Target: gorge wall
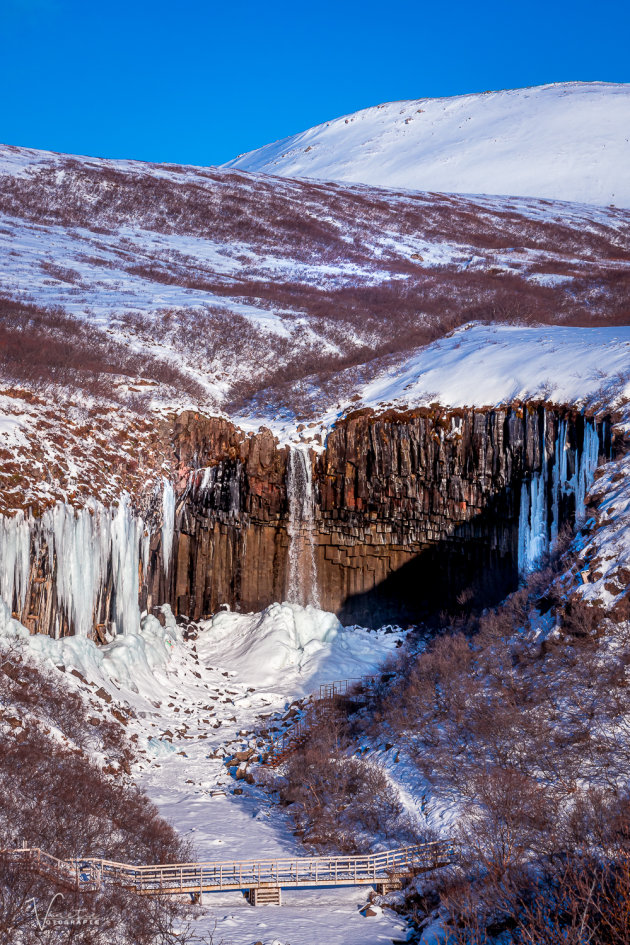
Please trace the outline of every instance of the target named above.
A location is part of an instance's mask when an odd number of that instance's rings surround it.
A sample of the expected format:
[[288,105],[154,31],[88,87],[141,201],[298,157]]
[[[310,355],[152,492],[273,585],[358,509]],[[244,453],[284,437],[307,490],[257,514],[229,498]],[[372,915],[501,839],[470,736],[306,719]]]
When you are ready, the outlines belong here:
[[148,607],[167,599],[176,612],[196,619],[216,611],[223,604],[242,611],[258,610],[275,601],[313,602],[338,614],[342,622],[378,626],[390,621],[415,622],[460,603],[488,603],[498,600],[517,584],[519,572],[533,568],[555,539],[563,523],[585,518],[585,496],[599,458],[611,451],[610,423],[587,419],[576,410],[550,409],[540,405],[518,405],[501,409],[444,411],[429,409],[379,415],[362,410],[338,423],[320,452],[278,446],[269,430],[247,436],[226,421],[181,415],[172,434],[179,472],[177,518],[171,564],[167,574],[161,564],[159,538],[152,543],[143,603]]
[[454,607],[496,602],[517,584],[519,574],[534,568],[554,542],[563,523],[584,521],[586,495],[598,462],[612,451],[611,424],[570,409],[521,404],[504,408],[445,411],[438,408],[377,415],[364,409],[338,422],[322,449],[280,446],[268,429],[248,435],[226,420],[185,413],[176,418],[164,441],[165,456],[176,471],[175,483],[160,483],[145,506],[136,508],[126,498],[110,510],[94,500],[79,512],[61,503],[38,518],[23,514],[0,519],[0,595],[31,632],[90,635],[105,643],[115,632],[134,633],[140,628],[140,612],[168,602],[176,613],[197,620],[225,606],[242,611],[257,611],[276,601],[310,602],[338,614],[343,623],[379,626],[390,621],[413,623]]

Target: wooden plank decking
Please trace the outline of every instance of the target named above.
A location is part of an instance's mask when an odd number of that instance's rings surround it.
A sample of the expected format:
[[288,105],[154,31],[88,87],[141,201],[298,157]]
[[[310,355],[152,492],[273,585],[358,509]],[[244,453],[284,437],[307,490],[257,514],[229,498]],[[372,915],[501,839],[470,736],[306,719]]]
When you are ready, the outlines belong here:
[[287,858],[225,862],[204,862],[147,866],[135,866],[97,858],[60,860],[35,847],[5,852],[39,870],[86,891],[97,889],[104,883],[116,884],[143,894],[189,894],[236,890],[250,890],[267,887],[281,889],[309,887],[388,885],[417,872],[432,870],[452,862],[454,851],[451,843],[439,841],[381,853],[361,856]]

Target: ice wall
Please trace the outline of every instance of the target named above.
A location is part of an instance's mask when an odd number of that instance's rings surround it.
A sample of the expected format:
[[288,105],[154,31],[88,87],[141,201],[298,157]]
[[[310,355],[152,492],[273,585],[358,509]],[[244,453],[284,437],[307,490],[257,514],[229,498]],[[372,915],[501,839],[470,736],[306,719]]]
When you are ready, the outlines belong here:
[[109,509],[93,499],[83,509],[75,509],[61,502],[38,518],[20,513],[13,517],[0,516],[0,595],[11,609],[16,609],[24,621],[28,619],[30,594],[42,584],[47,586],[50,599],[46,609],[49,615],[56,615],[50,630],[59,636],[64,618],[72,633],[87,637],[93,630],[98,610],[109,612],[111,631],[122,633],[137,633],[141,624],[138,604],[140,560],[146,557],[146,531],[143,520],[133,512],[128,500],[125,496],[115,507]]
[[542,470],[522,483],[518,537],[518,563],[519,573],[524,575],[535,569],[557,542],[560,518],[560,508],[562,500],[572,496],[574,502],[576,527],[583,525],[586,518],[586,498],[594,478],[594,473],[599,461],[600,447],[598,431],[593,421],[585,421],[582,449],[569,445],[567,437],[567,420],[560,420],[551,460],[551,474],[547,457],[543,455]]
[[23,512],[19,511],[15,516],[11,518],[0,516],[0,597],[8,603],[11,609],[15,598],[17,608],[23,610],[28,586],[30,567],[30,551],[31,543],[29,522],[25,517]]

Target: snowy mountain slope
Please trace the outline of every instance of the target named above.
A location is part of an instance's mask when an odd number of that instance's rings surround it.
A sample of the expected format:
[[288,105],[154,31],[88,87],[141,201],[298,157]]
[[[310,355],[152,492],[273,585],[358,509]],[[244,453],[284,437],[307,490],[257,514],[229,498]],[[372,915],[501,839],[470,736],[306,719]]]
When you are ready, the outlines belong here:
[[[622,321],[627,311],[626,281],[630,278],[630,216],[624,211],[530,200],[480,199],[405,193],[258,177],[235,172],[78,158],[4,147],[0,152],[0,296],[43,309],[58,308],[90,329],[100,346],[98,360],[109,359],[117,367],[114,387],[142,377],[179,391],[179,395],[218,409],[238,395],[267,385],[271,377],[294,380],[322,367],[322,354],[328,369],[361,364],[433,339],[452,327],[476,317],[571,322]],[[67,343],[71,327],[67,322],[58,328]],[[166,364],[180,375],[160,376]]]
[[568,82],[530,88],[387,103],[333,120],[238,157],[224,167],[291,177],[357,182],[371,185],[443,192],[518,195],[630,207],[630,84]]
[[[406,374],[397,401],[409,400],[415,354],[461,325],[477,320],[611,326],[627,324],[630,275],[630,213],[624,210],[530,199],[422,194],[246,174],[234,171],[99,160],[0,147],[0,392],[1,508],[45,507],[59,498],[77,502],[96,491],[107,500],[160,478],[156,437],[169,413],[190,407],[231,416],[250,430],[263,424],[292,439],[303,421],[328,423],[359,400],[369,404],[392,399],[392,392],[370,393],[368,385]],[[415,399],[436,389],[419,365]],[[445,378],[459,367],[446,359]]]

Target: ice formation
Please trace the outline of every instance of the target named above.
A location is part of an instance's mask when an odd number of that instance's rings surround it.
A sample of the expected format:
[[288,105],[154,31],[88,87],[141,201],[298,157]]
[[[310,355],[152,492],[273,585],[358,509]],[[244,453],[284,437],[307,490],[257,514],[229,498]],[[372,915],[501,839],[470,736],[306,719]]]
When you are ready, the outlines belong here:
[[292,603],[300,604],[304,603],[319,607],[319,601],[314,541],[314,501],[311,464],[308,450],[297,446],[290,446],[287,465],[287,494],[289,505],[288,533],[289,537],[289,556],[287,600]]
[[162,505],[162,550],[165,576],[168,577],[170,567],[175,523],[175,494],[172,484],[164,477],[163,482]]
[[24,606],[28,584],[30,565],[30,528],[23,512],[19,511],[15,516],[11,518],[0,516],[0,597],[12,606],[15,597],[18,606],[21,610]]
[[554,461],[551,473],[551,513],[549,513],[548,464],[544,460],[541,472],[534,475],[529,482],[522,482],[518,538],[518,568],[520,574],[527,574],[537,567],[545,554],[554,547],[558,537],[561,498],[573,495],[575,503],[575,523],[578,528],[585,523],[586,515],[586,497],[594,479],[594,474],[599,458],[599,436],[595,425],[591,420],[585,423],[582,451],[571,448],[567,443],[567,423],[561,420],[556,440]]
[[[141,692],[150,697],[155,695],[155,670],[165,669],[180,638],[175,621],[168,605],[164,606],[165,628],[151,615],[145,615],[139,623],[137,633],[119,635],[110,643],[102,646],[87,638],[77,635],[67,636],[56,640],[45,634],[32,634],[17,620],[13,618],[4,600],[0,599],[0,650],[6,641],[10,643],[16,641],[25,647],[32,656],[51,667],[62,665],[79,670],[84,677],[102,684],[113,695],[119,696],[118,687],[123,686],[134,692]],[[109,685],[110,679],[116,683],[115,688]]]
[[92,631],[97,607],[111,577],[113,629],[119,633],[137,633],[141,624],[138,604],[140,555],[146,556],[147,540],[143,520],[133,512],[127,498],[123,497],[116,507],[109,509],[93,499],[83,509],[75,509],[61,502],[37,518],[19,513],[13,517],[0,516],[0,595],[10,608],[16,607],[20,613],[25,608],[31,575],[32,562],[45,553],[49,572],[53,574],[57,600],[74,633],[84,637]]

